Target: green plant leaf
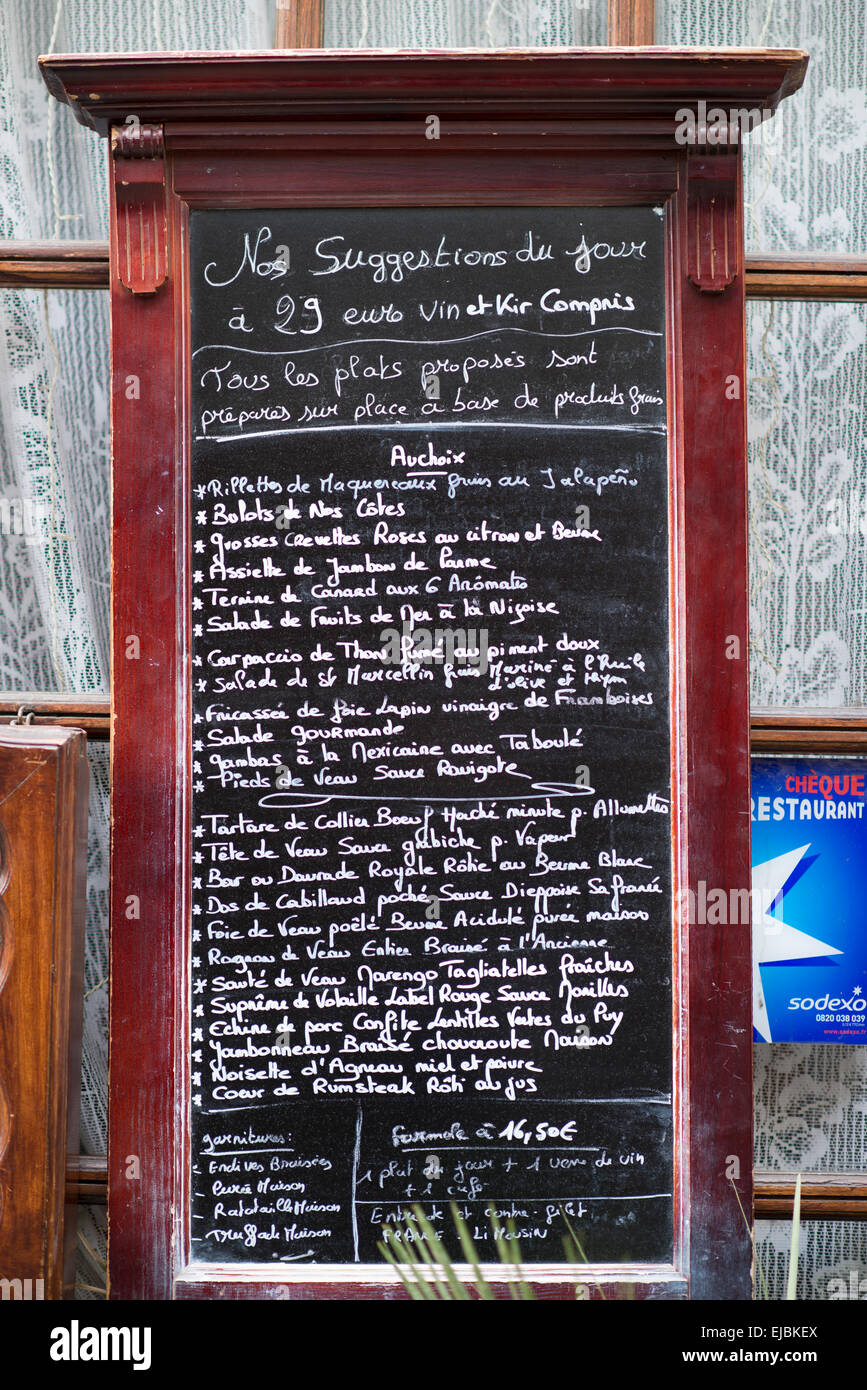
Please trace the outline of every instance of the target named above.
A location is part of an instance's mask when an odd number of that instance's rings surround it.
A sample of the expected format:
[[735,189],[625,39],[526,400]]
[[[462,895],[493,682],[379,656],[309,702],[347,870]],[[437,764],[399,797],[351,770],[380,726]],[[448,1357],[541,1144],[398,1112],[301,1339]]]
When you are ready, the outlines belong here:
[[[564,1208],[560,1207],[560,1212],[569,1232],[569,1237],[563,1239],[568,1261],[577,1265],[579,1255],[581,1263],[589,1264],[579,1237],[573,1228]],[[603,1287],[597,1280],[592,1280],[599,1292],[602,1301],[607,1301]],[[571,1241],[571,1249],[573,1253],[570,1256],[570,1248],[569,1241]]]
[[513,1218],[506,1218],[506,1228],[511,1239],[514,1252],[513,1261],[519,1277],[518,1289],[520,1298],[525,1301],[535,1301],[535,1294],[529,1284],[525,1281],[521,1263],[521,1259],[515,1223]]
[[797,1296],[798,1261],[799,1253],[801,1190],[801,1174],[797,1173],[793,1209],[786,1297],[786,1301],[795,1301]]
[[770,1296],[766,1280],[759,1265],[753,1230],[744,1210],[742,1202],[733,1178],[729,1178],[750,1239],[753,1256],[753,1265],[760,1285],[761,1301],[768,1301]]
[[440,1270],[436,1259],[427,1245],[422,1230],[414,1225],[415,1219],[413,1213],[406,1211],[404,1217],[406,1231],[403,1239],[407,1245],[412,1245],[417,1254],[418,1260],[417,1277],[424,1280],[433,1290],[435,1299],[447,1302],[452,1297],[447,1280],[440,1278]]
[[483,1276],[478,1255],[475,1248],[464,1220],[454,1200],[450,1204],[450,1210],[458,1235],[463,1253],[467,1262],[473,1269],[476,1281],[475,1286],[480,1299],[486,1301],[495,1301],[495,1293]]
[[438,1238],[431,1224],[420,1205],[414,1204],[413,1212],[424,1235],[428,1248],[444,1273],[451,1292],[452,1299],[456,1301],[471,1301],[468,1291],[458,1278],[448,1253]]
[[435,1295],[426,1282],[418,1278],[412,1279],[406,1274],[406,1267],[414,1268],[413,1262],[406,1260],[402,1263],[389,1249],[386,1242],[392,1240],[401,1257],[406,1255],[396,1234],[389,1228],[385,1228],[383,1232],[384,1240],[377,1243],[377,1248],[389,1264],[395,1269],[413,1301],[436,1301]]
[[[492,1228],[492,1232],[501,1264],[508,1268],[519,1269],[520,1253],[516,1242],[514,1254],[510,1251],[499,1227],[494,1206],[490,1204],[487,1210],[488,1217]],[[513,1300],[518,1301],[529,1298],[534,1300],[535,1296],[530,1288],[526,1293],[521,1289],[521,1285],[510,1279],[508,1285],[510,1296]],[[514,1222],[512,1222],[510,1234],[514,1232]],[[509,1226],[507,1222],[507,1231]]]

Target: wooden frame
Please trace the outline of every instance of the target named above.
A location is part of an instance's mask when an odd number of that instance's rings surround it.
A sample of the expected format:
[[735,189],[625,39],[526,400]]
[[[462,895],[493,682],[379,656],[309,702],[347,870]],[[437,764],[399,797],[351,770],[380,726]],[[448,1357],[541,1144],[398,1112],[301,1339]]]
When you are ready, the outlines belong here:
[[[734,833],[724,816],[708,814],[719,787],[748,804],[748,691],[745,659],[726,661],[724,643],[734,635],[747,653],[744,405],[725,403],[725,376],[744,371],[744,286],[738,157],[678,147],[673,138],[675,109],[701,98],[772,107],[802,81],[805,57],[791,52],[682,52],[623,49],[558,53],[314,54],[61,57],[40,60],[47,83],[83,122],[113,136],[112,254],[114,495],[113,644],[113,859],[110,1204],[110,1288],[112,1297],[397,1297],[400,1288],[381,1268],[274,1274],[272,1270],[187,1265],[185,1221],[186,978],[189,694],[184,604],[188,584],[185,493],[189,467],[186,230],[189,207],[461,204],[666,201],[669,212],[668,310],[670,327],[671,483],[679,541],[674,557],[677,832],[678,880],[745,886],[749,880],[747,824]],[[749,1297],[749,1246],[738,1202],[724,1174],[731,1155],[750,1173],[750,933],[677,923],[679,972],[676,1262],[671,1268],[619,1266],[594,1271],[602,1288],[633,1282],[642,1297]],[[434,161],[418,159],[419,122],[433,108],[447,131]],[[534,1270],[541,1297],[567,1296],[562,1270]],[[128,401],[123,384],[136,371],[144,384],[140,401]],[[141,920],[127,921],[123,905],[131,893],[141,899]],[[139,635],[142,660],[126,660],[128,635]],[[147,227],[147,238],[126,243],[123,226]],[[142,127],[133,139],[123,128],[130,109]],[[703,543],[683,546],[684,528]],[[744,1177],[740,1201],[752,1200]]]
[[764,258],[749,258],[747,262],[747,296],[754,299],[812,300],[864,302],[867,298],[867,259],[853,256],[833,256],[804,259],[777,256]]

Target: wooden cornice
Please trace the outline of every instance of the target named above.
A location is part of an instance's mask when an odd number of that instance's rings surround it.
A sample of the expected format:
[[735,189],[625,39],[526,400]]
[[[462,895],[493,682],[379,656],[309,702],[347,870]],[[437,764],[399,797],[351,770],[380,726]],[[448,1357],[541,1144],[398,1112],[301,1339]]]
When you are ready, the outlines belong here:
[[577,49],[347,50],[319,49],[236,53],[48,55],[38,61],[51,94],[72,108],[81,123],[103,134],[135,113],[140,123],[164,123],[169,147],[172,123],[256,122],[309,117],[333,119],[424,117],[435,113],[441,120],[526,114],[529,108],[544,118],[603,120],[609,115],[626,131],[641,135],[641,123],[652,117],[670,122],[670,141],[674,140],[675,112],[703,101],[770,110],[802,85],[808,56],[800,50],[620,47]]

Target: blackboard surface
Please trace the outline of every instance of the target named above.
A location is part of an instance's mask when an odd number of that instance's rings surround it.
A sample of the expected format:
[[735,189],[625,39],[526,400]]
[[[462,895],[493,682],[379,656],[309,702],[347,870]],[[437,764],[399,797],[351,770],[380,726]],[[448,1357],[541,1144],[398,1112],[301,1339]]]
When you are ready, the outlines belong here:
[[410,1203],[419,1201],[456,1255],[447,1203],[458,1201],[483,1256],[496,1257],[487,1210],[501,1227],[511,1218],[525,1261],[561,1260],[567,1215],[591,1261],[669,1261],[672,1256],[671,971],[669,600],[663,217],[655,207],[192,211],[190,229],[192,396],[192,1254],[201,1261],[324,1263],[379,1260],[375,1242]]

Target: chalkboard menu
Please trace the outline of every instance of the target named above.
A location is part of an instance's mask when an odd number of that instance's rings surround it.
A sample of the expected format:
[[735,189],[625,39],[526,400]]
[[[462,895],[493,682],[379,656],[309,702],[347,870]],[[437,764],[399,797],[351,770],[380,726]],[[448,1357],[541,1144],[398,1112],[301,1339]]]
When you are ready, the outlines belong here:
[[483,1256],[496,1258],[488,1209],[503,1232],[510,1218],[525,1261],[560,1261],[567,1215],[593,1262],[672,1260],[672,950],[668,459],[663,214],[657,207],[493,207],[195,210],[190,215],[192,542],[191,1250],[196,1261],[324,1263],[376,1262],[381,1229],[417,1201],[458,1256],[447,1203],[457,1201]]

